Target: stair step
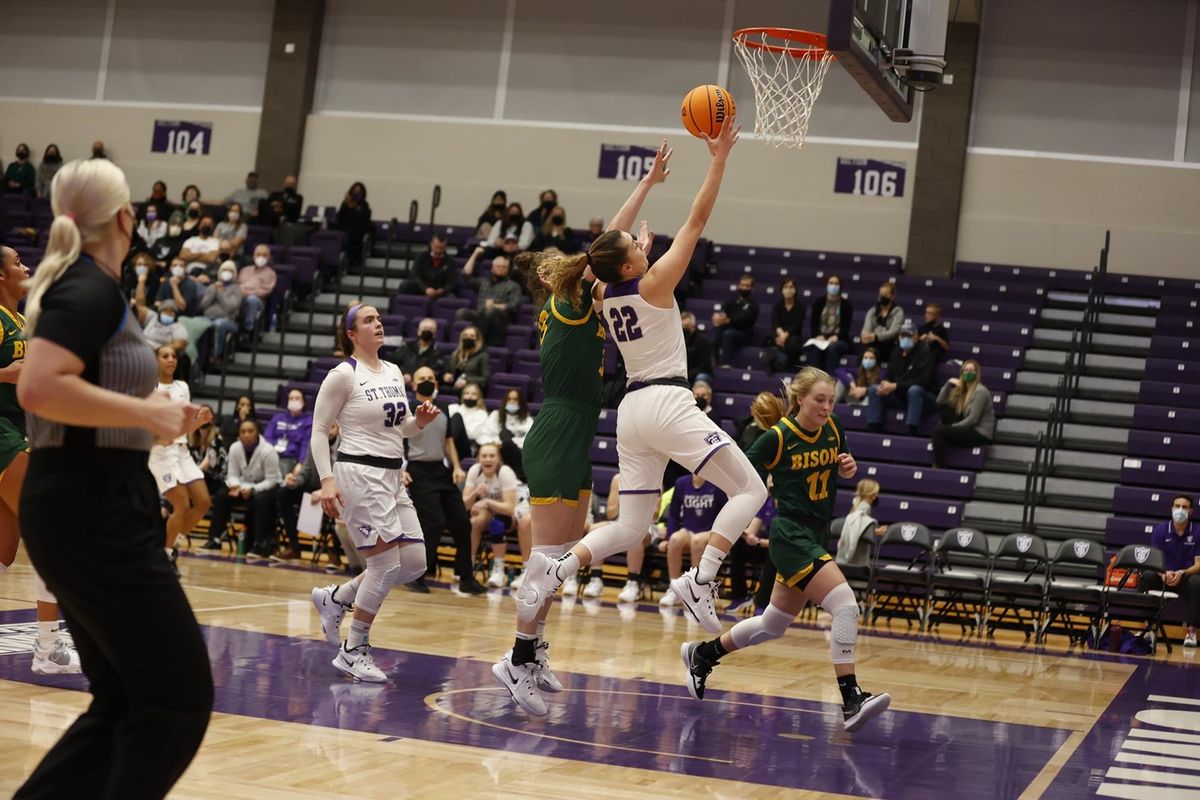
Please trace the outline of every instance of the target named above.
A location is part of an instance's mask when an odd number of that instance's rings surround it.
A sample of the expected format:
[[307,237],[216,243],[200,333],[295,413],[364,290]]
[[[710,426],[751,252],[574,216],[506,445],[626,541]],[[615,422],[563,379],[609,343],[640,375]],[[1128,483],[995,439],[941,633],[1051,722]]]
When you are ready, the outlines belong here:
[[[1131,308],[1120,311],[1105,311],[1100,313],[1097,320],[1097,330],[1107,334],[1123,334],[1137,336],[1148,336],[1153,333],[1156,323],[1152,309]],[[1071,329],[1080,327],[1083,319],[1082,302],[1076,303],[1063,299],[1057,293],[1051,293],[1041,311],[1039,324],[1046,327]],[[1061,308],[1068,304],[1071,308]]]
[[[1149,338],[1145,335],[1132,335],[1105,333],[1097,333],[1092,338],[1089,352],[1144,357],[1149,353]],[[1071,342],[1072,329],[1039,326],[1034,330],[1032,343],[1034,347],[1053,349],[1069,349]]]
[[[1096,511],[1111,512],[1115,485],[1109,482],[1081,480],[1067,478],[1047,477],[1045,487],[1046,505]],[[1023,502],[1025,487],[1025,475],[988,471],[977,473],[972,500],[1018,503]]]
[[[1121,427],[1127,427],[1132,424],[1133,408],[1129,403],[1121,403],[1083,399],[1075,399],[1071,406],[1070,420],[1076,422]],[[1005,416],[1009,419],[1018,419],[1047,420],[1053,403],[1051,396],[1014,393],[1008,395]]]
[[[342,292],[335,305],[335,295],[331,292],[322,293],[315,301],[313,305],[313,313],[341,313],[351,300],[374,306],[379,309],[381,314],[387,314],[390,302],[390,296],[379,294],[359,294],[356,285]],[[294,312],[292,318],[298,317],[307,321],[308,307]],[[399,283],[395,280],[391,280],[392,284]]]
[[[1044,538],[1056,540],[1075,537],[1089,538],[1102,541],[1109,514],[1103,512],[1045,506],[1035,508],[1034,520],[1037,534]],[[964,508],[963,524],[989,533],[1004,534],[1018,532],[1021,528],[1022,506],[1018,503],[1010,503],[987,501],[969,501]]]
[[[1091,452],[1060,448],[1056,450],[1054,476],[1101,481],[1118,482],[1123,455]],[[1016,472],[1023,475],[1035,456],[1035,446],[996,444],[989,448],[986,469],[1007,472]]]
[[[1128,431],[1120,428],[1067,423],[1062,426],[1063,446],[1073,450],[1124,455],[1127,449]],[[1046,422],[1035,420],[1014,419],[1006,417],[998,420],[996,441],[1000,443],[1023,445],[1036,444],[1037,436],[1046,430]]]
[[[1096,353],[1088,353],[1085,366],[1084,375],[1123,378],[1139,381],[1146,369],[1146,358],[1107,355]],[[1067,351],[1037,348],[1031,348],[1025,351],[1024,369],[1051,372],[1061,372],[1066,365]]]
[[[1094,400],[1136,402],[1140,393],[1140,381],[1111,378],[1085,376],[1079,379],[1077,397]],[[1061,374],[1024,370],[1017,374],[1016,387],[1017,391],[1025,394],[1055,396]]]

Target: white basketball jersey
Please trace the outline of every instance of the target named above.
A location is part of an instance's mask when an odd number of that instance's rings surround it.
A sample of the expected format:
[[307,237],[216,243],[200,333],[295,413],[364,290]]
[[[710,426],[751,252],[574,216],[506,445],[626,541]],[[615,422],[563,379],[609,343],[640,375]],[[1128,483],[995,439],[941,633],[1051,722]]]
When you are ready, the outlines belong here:
[[353,383],[350,396],[343,406],[337,418],[339,433],[338,449],[348,454],[374,456],[388,458],[404,458],[404,450],[400,427],[411,415],[401,371],[397,366],[388,362],[381,362],[382,369],[377,373],[354,359],[349,359],[334,368],[326,380],[335,379],[334,373],[351,373]]
[[[175,402],[190,403],[190,391],[187,384],[180,380],[176,380],[169,384],[158,383],[156,387],[156,391],[161,392],[166,392]],[[182,435],[173,440],[172,444],[186,444],[188,440],[186,435]]]
[[629,382],[677,377],[687,379],[687,357],[679,309],[676,301],[667,309],[655,307],[639,295],[638,288],[641,278],[605,286],[603,303],[604,320],[624,360]]

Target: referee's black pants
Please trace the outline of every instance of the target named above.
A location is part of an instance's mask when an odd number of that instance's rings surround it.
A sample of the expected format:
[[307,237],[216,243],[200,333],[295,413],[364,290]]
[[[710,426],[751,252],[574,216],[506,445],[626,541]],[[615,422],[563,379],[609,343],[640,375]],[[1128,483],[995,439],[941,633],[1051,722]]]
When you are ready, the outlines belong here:
[[453,481],[451,471],[441,462],[426,462],[410,461],[407,466],[412,482],[408,489],[421,525],[427,552],[427,575],[432,578],[436,573],[438,565],[438,547],[443,531],[448,531],[455,545],[454,572],[462,580],[471,580],[473,576],[470,542],[470,523],[460,491]]
[[155,482],[147,467],[146,452],[52,448],[33,451],[21,497],[20,520],[30,559],[58,601],[79,653],[94,700],[44,758],[15,796],[19,798],[108,798],[124,800],[164,797],[189,765],[204,736],[213,704],[213,686],[206,644],[183,591],[168,562],[162,544],[165,533]]

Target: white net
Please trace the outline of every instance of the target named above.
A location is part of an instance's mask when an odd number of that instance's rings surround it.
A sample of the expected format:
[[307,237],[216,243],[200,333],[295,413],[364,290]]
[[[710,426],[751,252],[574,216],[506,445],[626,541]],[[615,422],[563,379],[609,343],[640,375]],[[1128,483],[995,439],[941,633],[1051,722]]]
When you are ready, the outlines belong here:
[[734,51],[749,75],[754,89],[756,110],[755,137],[769,142],[777,148],[783,146],[799,150],[803,145],[807,134],[812,111],[834,56],[823,48],[805,49],[808,45],[784,41],[766,31],[739,31],[734,37]]

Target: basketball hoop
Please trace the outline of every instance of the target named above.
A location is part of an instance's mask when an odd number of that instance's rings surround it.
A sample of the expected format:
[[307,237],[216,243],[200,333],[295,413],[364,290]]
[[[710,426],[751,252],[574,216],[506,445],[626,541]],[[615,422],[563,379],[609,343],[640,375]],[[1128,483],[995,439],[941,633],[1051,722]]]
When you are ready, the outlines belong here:
[[826,35],[801,30],[778,28],[743,28],[733,34],[734,51],[749,75],[754,89],[756,110],[755,135],[776,147],[785,146],[799,150],[804,144],[812,111],[834,56],[826,48]]

